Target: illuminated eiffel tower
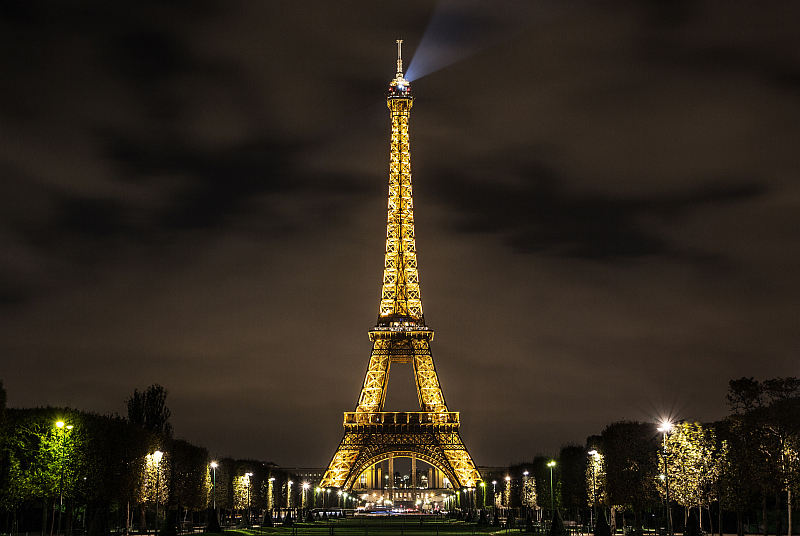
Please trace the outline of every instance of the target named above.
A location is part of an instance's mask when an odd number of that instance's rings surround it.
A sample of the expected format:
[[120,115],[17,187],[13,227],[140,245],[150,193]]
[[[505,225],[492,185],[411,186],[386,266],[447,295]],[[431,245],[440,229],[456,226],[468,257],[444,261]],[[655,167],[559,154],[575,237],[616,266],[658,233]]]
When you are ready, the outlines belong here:
[[[386,252],[379,317],[376,326],[368,332],[373,347],[365,379],[355,411],[344,413],[344,436],[325,473],[320,486],[351,490],[359,477],[377,463],[388,459],[390,475],[394,456],[412,458],[412,475],[416,475],[416,459],[423,460],[439,470],[456,489],[475,487],[481,477],[459,435],[459,414],[448,410],[437,376],[430,347],[434,332],[425,325],[420,294],[415,246],[408,122],[414,96],[409,84],[403,75],[401,48],[402,40],[398,40],[397,72],[386,95],[392,124]],[[412,363],[420,408],[417,412],[383,412],[390,367],[391,363]]]

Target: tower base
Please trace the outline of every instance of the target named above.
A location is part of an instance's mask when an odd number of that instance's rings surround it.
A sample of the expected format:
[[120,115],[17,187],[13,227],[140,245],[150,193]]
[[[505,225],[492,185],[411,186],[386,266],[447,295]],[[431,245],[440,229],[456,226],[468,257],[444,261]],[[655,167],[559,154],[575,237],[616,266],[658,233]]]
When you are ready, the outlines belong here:
[[459,415],[455,412],[376,412],[372,413],[356,412],[345,412],[345,434],[321,482],[321,487],[333,487],[351,490],[359,476],[371,466],[391,456],[415,456],[443,472],[455,488],[474,487],[481,477],[459,435]]

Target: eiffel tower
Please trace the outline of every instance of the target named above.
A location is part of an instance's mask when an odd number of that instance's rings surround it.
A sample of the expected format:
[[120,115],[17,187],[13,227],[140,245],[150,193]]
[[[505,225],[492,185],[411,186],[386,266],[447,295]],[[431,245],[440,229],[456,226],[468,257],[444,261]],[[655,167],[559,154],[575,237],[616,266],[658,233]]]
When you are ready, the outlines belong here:
[[[415,244],[408,126],[410,110],[414,99],[413,92],[403,74],[401,50],[402,40],[398,40],[397,72],[386,95],[392,125],[386,251],[379,317],[375,326],[368,334],[373,347],[365,379],[355,411],[344,413],[344,437],[331,460],[320,485],[325,488],[352,489],[360,475],[379,462],[389,459],[389,472],[393,474],[392,459],[396,456],[412,458],[412,474],[416,475],[416,459],[423,460],[439,470],[456,489],[475,487],[481,477],[459,435],[459,413],[448,410],[438,379],[430,347],[434,332],[425,324],[420,293]],[[412,363],[414,372],[420,409],[414,412],[383,412],[390,367],[391,363]]]

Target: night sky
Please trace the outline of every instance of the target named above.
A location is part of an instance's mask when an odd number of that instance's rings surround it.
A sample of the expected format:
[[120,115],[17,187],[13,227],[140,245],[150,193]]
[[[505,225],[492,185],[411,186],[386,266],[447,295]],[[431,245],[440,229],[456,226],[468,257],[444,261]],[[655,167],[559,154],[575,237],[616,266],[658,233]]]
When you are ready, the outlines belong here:
[[[477,465],[506,465],[600,433],[608,423],[625,419],[651,421],[663,415],[708,422],[725,416],[728,380],[744,376],[762,379],[800,375],[800,2],[570,2],[514,1],[298,2],[195,0],[156,2],[1,0],[0,9],[0,368],[10,407],[59,406],[126,415],[125,399],[155,382],[166,387],[176,436],[208,448],[213,455],[273,461],[284,466],[326,466],[342,436],[342,412],[354,410],[371,351],[367,333],[377,320],[385,242],[390,122],[383,94],[395,73],[396,39],[402,38],[407,77],[417,95],[410,121],[418,261],[426,323],[435,330],[434,358],[449,409],[461,412],[461,434]],[[386,410],[417,410],[410,365],[393,366]]]

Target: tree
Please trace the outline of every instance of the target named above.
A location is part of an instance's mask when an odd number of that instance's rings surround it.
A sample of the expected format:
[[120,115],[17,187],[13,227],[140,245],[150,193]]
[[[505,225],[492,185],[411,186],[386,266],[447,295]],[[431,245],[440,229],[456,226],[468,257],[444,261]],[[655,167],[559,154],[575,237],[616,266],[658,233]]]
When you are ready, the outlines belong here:
[[[82,414],[66,408],[47,408],[7,410],[6,434],[3,455],[5,467],[4,474],[4,485],[0,487],[0,504],[12,511],[27,502],[42,501],[42,531],[47,530],[47,502],[62,496],[68,499],[74,496],[76,485],[76,474],[82,474],[81,468],[86,459],[80,455],[84,451],[85,439]],[[56,421],[64,421],[68,426],[56,427]],[[51,525],[57,512],[54,505]]]
[[172,508],[182,507],[194,511],[202,510],[208,505],[211,493],[211,482],[209,474],[209,454],[205,448],[195,446],[183,440],[174,440],[169,443],[171,469],[170,496],[169,503]]
[[594,534],[596,536],[611,536],[612,534],[610,527],[603,511],[600,511],[597,519]]
[[741,416],[734,415],[727,418],[716,426],[721,443],[725,445],[725,454],[721,461],[720,482],[721,506],[736,513],[737,523],[737,536],[744,536],[744,526],[743,517],[745,512],[750,509],[754,501],[757,477],[753,474],[755,467],[753,462],[755,453],[749,450],[754,447],[749,434],[740,429],[744,426]]
[[[664,457],[659,457],[659,471],[663,474],[669,474],[670,498],[686,508],[707,506],[716,498],[717,486],[721,468],[721,453],[717,448],[716,435],[713,428],[697,423],[683,423],[676,424],[665,440],[666,457],[669,462],[665,472]],[[663,498],[666,493],[664,481],[657,477],[656,482]],[[700,516],[697,523],[702,524]]]
[[747,474],[751,476],[751,482],[759,491],[762,497],[763,535],[767,535],[767,498],[775,495],[776,532],[781,533],[781,493],[785,491],[791,519],[792,491],[798,484],[798,445],[800,441],[800,379],[792,377],[771,379],[760,383],[751,377],[730,381],[727,399],[734,413],[730,418],[732,423],[731,430],[749,454],[742,462],[747,463]]
[[587,490],[585,472],[587,464],[587,452],[582,446],[574,445],[568,445],[561,448],[559,455],[560,477],[561,491],[560,489],[561,503],[564,508],[576,511],[585,508],[587,497]]
[[128,415],[129,422],[139,425],[148,430],[170,437],[172,436],[172,425],[168,422],[171,415],[170,411],[166,405],[166,399],[168,391],[158,384],[153,384],[145,391],[140,393],[136,388],[133,394],[127,401]]
[[587,461],[585,469],[585,487],[586,491],[587,505],[591,507],[598,506],[609,506],[606,495],[606,481],[605,458],[601,450],[602,446],[601,441],[599,436],[591,436],[587,441],[587,448],[586,452],[593,452],[592,456],[587,454]]
[[634,528],[637,534],[642,534],[642,510],[656,502],[657,494],[655,486],[659,442],[652,424],[629,421],[622,421],[607,426],[601,435],[602,451],[605,457],[607,491],[610,504],[627,506],[634,511]]

